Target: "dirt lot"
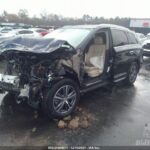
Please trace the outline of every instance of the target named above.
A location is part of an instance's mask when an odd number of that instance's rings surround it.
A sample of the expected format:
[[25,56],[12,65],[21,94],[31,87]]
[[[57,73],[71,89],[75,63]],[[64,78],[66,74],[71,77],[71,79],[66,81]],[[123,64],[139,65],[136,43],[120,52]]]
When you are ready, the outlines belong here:
[[[113,89],[112,93],[102,88],[92,92],[90,92],[81,97],[81,100],[78,108],[73,116],[79,124],[77,128],[73,129],[69,125],[69,120],[64,122],[68,124],[63,125],[63,129],[58,128],[58,120],[50,120],[44,117],[42,113],[35,111],[25,104],[17,105],[17,106],[12,103],[11,99],[6,99],[3,101],[4,94],[0,95],[1,106],[0,113],[0,146],[39,146],[56,145],[61,146],[74,145],[88,145],[115,146],[138,145],[150,145],[150,116],[149,118],[150,110],[150,65],[150,58],[145,58],[144,63],[136,82],[134,86],[130,87],[126,87],[118,86]],[[82,126],[80,122],[87,119],[86,125]]]

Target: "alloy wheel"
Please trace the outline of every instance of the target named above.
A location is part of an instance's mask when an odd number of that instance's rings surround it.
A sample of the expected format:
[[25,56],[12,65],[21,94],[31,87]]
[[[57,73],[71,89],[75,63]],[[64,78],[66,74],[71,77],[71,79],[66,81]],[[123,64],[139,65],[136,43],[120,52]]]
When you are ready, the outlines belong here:
[[129,75],[129,79],[132,84],[136,79],[138,71],[137,72],[137,67],[136,63],[135,63],[131,65]]
[[77,98],[77,94],[76,91],[73,86],[69,85],[65,85],[61,87],[56,91],[55,95],[54,93],[53,102],[53,108],[54,108],[56,112],[62,114],[70,112],[74,106]]

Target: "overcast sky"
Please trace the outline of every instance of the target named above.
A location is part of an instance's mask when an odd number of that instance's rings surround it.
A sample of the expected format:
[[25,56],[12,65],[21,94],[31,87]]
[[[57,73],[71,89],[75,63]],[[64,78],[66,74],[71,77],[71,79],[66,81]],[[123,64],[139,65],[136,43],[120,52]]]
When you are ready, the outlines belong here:
[[119,16],[120,17],[144,18],[150,18],[150,0],[0,0],[0,13],[1,13],[5,10],[9,13],[18,13],[19,9],[27,9],[29,13],[30,16],[36,15],[37,17],[44,10],[50,13],[62,15],[66,17],[82,17],[84,13],[85,14],[88,14],[92,16],[102,16],[107,18]]

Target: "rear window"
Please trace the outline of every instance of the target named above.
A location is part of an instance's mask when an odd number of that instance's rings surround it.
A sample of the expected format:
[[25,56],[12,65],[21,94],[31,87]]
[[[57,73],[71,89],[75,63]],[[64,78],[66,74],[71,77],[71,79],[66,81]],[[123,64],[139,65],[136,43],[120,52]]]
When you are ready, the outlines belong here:
[[124,31],[119,30],[115,29],[112,29],[112,32],[113,44],[114,47],[119,46],[125,45],[128,44],[128,40],[126,35]]
[[32,34],[33,32],[34,31],[27,30],[23,30],[18,32],[20,34]]
[[47,32],[47,30],[42,29],[38,29],[35,31],[39,33],[43,32]]
[[129,44],[137,44],[138,42],[134,34],[130,33],[127,33],[128,38],[129,42]]

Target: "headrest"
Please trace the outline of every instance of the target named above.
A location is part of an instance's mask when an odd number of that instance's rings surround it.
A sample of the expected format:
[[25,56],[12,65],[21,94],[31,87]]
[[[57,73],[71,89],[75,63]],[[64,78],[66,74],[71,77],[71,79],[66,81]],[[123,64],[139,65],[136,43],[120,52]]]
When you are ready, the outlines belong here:
[[104,44],[103,38],[99,36],[96,36],[94,39],[94,44]]

